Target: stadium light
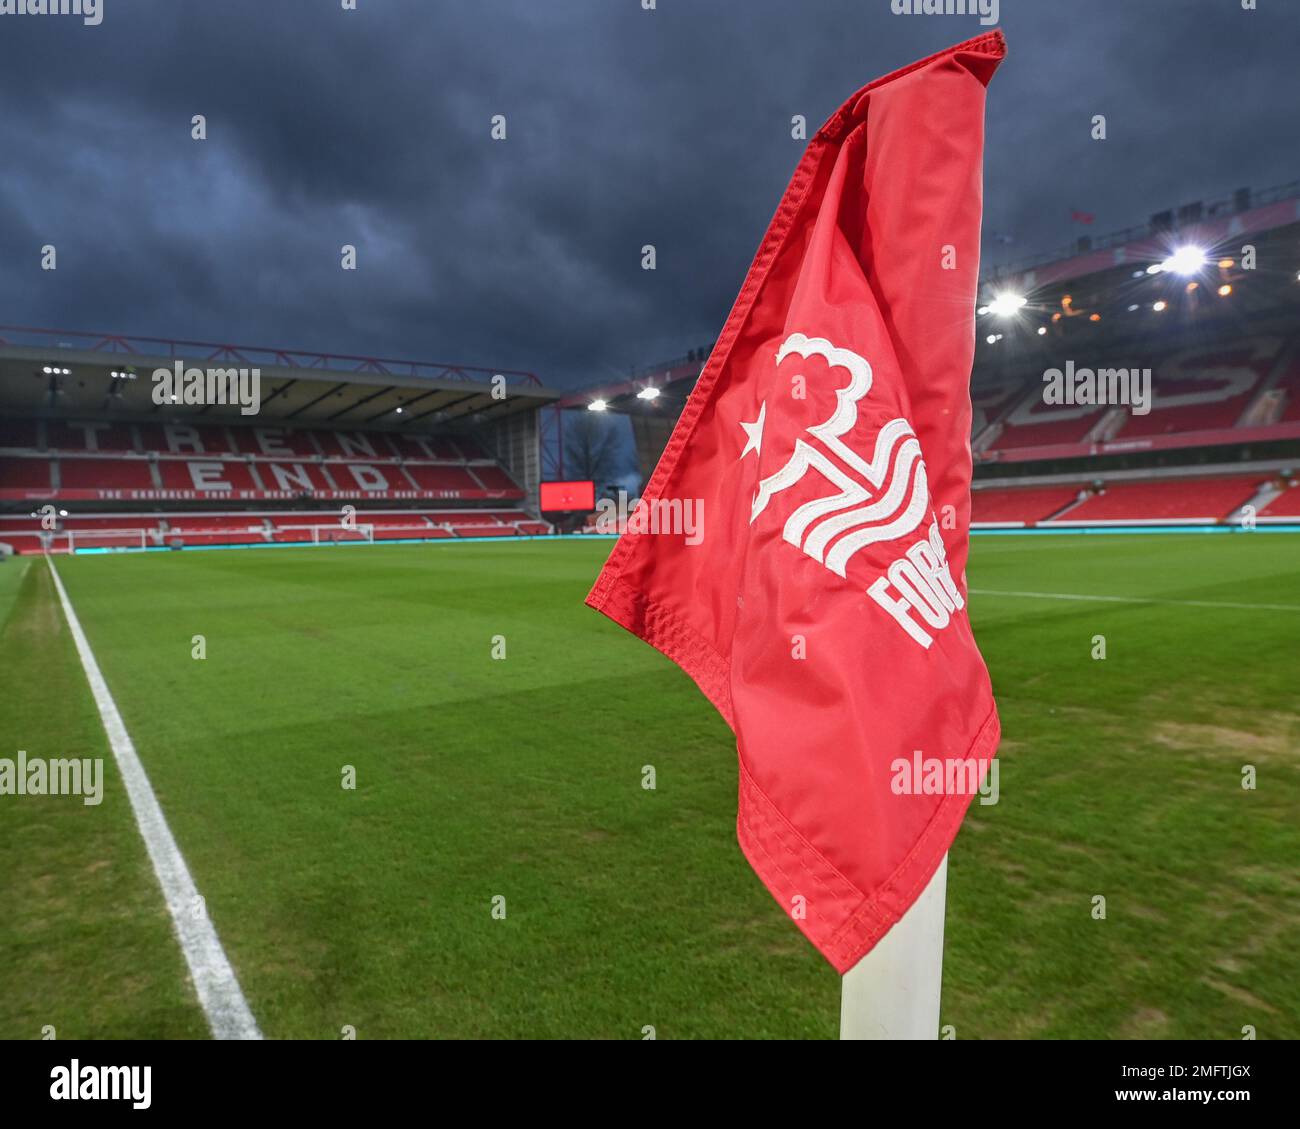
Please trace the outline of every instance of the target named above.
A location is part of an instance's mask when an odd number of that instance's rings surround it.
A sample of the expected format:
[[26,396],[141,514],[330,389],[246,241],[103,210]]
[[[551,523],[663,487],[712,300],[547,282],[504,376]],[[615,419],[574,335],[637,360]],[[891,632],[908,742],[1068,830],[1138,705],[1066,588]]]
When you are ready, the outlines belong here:
[[1185,276],[1189,276],[1197,273],[1205,266],[1207,259],[1205,249],[1191,245],[1186,245],[1175,250],[1173,254],[1160,264],[1161,269]]
[[598,398],[591,401],[588,405],[588,410],[593,411],[605,411],[607,408],[607,402],[603,399]]
[[1009,317],[1014,315],[1027,304],[1027,299],[1022,296],[1010,293],[1003,293],[995,297],[988,307],[989,312],[1000,317]]
[[648,386],[637,392],[637,398],[649,401],[656,399],[660,394],[660,389],[653,386]]
[[1156,312],[1163,312],[1167,307],[1168,303],[1164,300],[1158,300],[1153,304],[1152,309]]
[[1223,284],[1218,289],[1218,295],[1221,297],[1228,297],[1233,291],[1233,287],[1229,284]]
[[1044,326],[1040,326],[1037,331],[1038,336],[1042,336],[1047,334],[1047,328]]

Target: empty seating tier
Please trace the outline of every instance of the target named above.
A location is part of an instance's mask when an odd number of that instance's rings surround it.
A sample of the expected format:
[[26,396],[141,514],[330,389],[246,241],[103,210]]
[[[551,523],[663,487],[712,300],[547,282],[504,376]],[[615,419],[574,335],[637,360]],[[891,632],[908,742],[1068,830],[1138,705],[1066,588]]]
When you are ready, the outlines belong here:
[[46,497],[55,500],[221,500],[229,495],[243,501],[304,499],[521,500],[524,493],[504,467],[486,453],[480,441],[464,436],[244,424],[32,418],[0,420],[0,501]]

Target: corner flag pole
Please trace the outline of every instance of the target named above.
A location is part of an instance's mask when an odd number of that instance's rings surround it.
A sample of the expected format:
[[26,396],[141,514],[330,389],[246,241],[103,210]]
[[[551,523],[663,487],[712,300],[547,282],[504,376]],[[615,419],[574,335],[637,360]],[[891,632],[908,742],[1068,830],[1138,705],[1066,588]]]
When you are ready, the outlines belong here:
[[947,854],[915,903],[870,952],[842,977],[841,1040],[932,1040],[938,1038],[939,1030],[946,893]]

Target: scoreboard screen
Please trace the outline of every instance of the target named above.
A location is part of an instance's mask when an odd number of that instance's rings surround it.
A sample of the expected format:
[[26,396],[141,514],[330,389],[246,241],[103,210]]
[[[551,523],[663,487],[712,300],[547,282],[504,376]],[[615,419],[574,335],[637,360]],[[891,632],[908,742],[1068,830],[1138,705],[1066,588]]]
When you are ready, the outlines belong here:
[[595,508],[594,481],[554,481],[540,483],[539,509],[543,512],[559,512],[572,511],[589,512]]

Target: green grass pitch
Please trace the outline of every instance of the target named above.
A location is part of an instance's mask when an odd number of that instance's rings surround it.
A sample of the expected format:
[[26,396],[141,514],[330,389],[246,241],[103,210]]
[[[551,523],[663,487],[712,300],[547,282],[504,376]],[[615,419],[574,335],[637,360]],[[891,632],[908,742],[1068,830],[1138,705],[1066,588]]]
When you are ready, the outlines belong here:
[[[103,555],[58,560],[60,572],[256,1017],[268,1037],[322,1038],[463,1037],[657,1037],[834,1037],[838,1023],[839,980],[761,888],[734,844],[736,761],[731,733],[685,676],[659,655],[581,604],[610,543],[574,541]],[[1300,678],[1300,539],[1285,535],[978,537],[969,571],[972,614],[1004,717],[999,803],[973,807],[951,854],[943,1014],[959,1038],[1160,1036],[1219,1039],[1300,1037],[1300,875]],[[0,797],[0,1037],[170,1037],[207,1033],[43,561],[0,565],[1,755],[107,757],[105,802],[90,808],[71,798]],[[1132,597],[1134,602],[1036,599],[1026,592]],[[640,787],[645,764],[656,766],[657,790]],[[1257,788],[1241,787],[1243,765],[1256,766]],[[356,769],[356,790],[340,787],[345,765]],[[192,659],[193,636],[206,638],[206,659]]]

